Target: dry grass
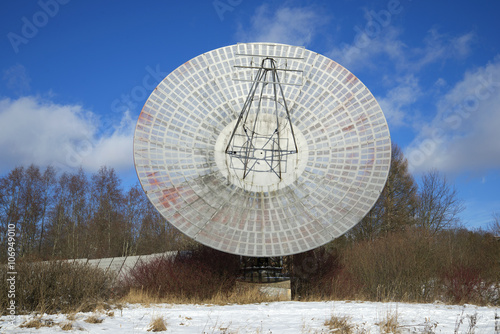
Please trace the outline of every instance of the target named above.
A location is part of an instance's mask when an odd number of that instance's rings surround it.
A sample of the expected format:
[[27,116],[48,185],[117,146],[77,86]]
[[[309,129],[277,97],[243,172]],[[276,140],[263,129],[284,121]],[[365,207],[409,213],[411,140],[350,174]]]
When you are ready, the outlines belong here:
[[148,329],[148,331],[157,332],[166,331],[167,329],[166,324],[167,326],[167,324],[163,317],[158,316],[153,318]]
[[104,312],[109,311],[113,309],[113,307],[108,303],[103,301],[99,301],[101,302],[96,303],[95,310],[93,311],[97,312],[106,313]]
[[[476,330],[477,324],[478,316],[477,312],[473,314],[465,315],[464,317],[464,311],[465,309],[463,308],[460,315],[457,318],[455,325],[454,333],[457,334],[461,332],[460,329],[461,325],[464,324],[464,320],[468,319],[468,327],[465,333],[470,334],[474,334]],[[495,325],[495,333],[497,333],[496,323]],[[495,313],[495,321],[497,315]]]
[[25,328],[33,328],[38,329],[42,327],[43,325],[43,323],[40,318],[34,318],[36,319],[32,319],[20,325],[20,327]]
[[145,306],[149,306],[152,304],[160,302],[159,298],[152,296],[148,293],[146,292],[142,289],[137,289],[131,288],[128,293],[123,297],[121,298],[120,302],[125,303],[137,304],[141,304]]
[[426,318],[423,326],[422,333],[423,334],[435,334],[435,331],[438,325],[438,323],[437,322],[433,322],[428,318]]
[[72,330],[73,328],[73,323],[71,322],[67,322],[60,324],[61,329],[67,331]]
[[388,333],[397,334],[402,332],[401,327],[398,321],[398,313],[396,312],[387,312],[385,319],[378,323],[378,325],[380,329],[380,333]]
[[95,324],[101,323],[105,320],[104,319],[95,314],[93,314],[84,320],[85,322]]
[[208,298],[187,297],[176,295],[168,295],[161,298],[155,295],[149,294],[141,289],[130,289],[128,294],[119,301],[123,303],[140,304],[147,306],[159,303],[184,304],[210,304],[217,305],[240,304],[246,304],[261,303],[277,301],[283,301],[288,300],[286,296],[271,296],[261,291],[259,285],[248,285],[238,286],[238,285],[229,292],[225,293],[221,291]]
[[54,325],[54,321],[51,319],[43,319],[39,316],[26,322],[20,325],[21,328],[33,328],[38,329],[42,327],[51,327]]
[[351,318],[346,316],[336,316],[332,315],[330,319],[326,320],[324,324],[329,330],[331,332],[333,332],[343,334],[353,334],[356,327],[355,326],[351,321]]
[[219,305],[234,304],[244,304],[263,303],[277,301],[285,301],[289,299],[284,295],[270,295],[262,291],[261,290],[262,285],[254,285],[250,284],[248,285],[238,285],[229,293],[219,293],[212,298],[211,299],[210,303]]

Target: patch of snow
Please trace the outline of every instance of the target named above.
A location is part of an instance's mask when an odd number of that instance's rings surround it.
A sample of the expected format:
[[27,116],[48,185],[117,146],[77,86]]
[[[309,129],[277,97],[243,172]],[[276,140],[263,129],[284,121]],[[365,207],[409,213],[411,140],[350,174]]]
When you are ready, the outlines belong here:
[[[136,304],[127,304],[121,309],[113,309],[114,316],[100,315],[105,320],[98,325],[83,321],[94,313],[77,313],[73,325],[73,332],[83,331],[94,333],[103,331],[110,333],[152,333],[147,331],[153,318],[162,316],[167,324],[167,333],[259,333],[263,334],[296,333],[328,333],[329,329],[323,324],[333,316],[340,317],[348,317],[350,322],[369,333],[380,333],[378,323],[395,314],[403,333],[421,333],[427,328],[432,328],[435,333],[454,333],[457,325],[461,324],[458,333],[467,332],[471,319],[475,318],[477,322],[474,329],[476,333],[495,333],[495,326],[500,326],[499,320],[494,315],[500,315],[500,309],[493,307],[483,307],[472,305],[456,306],[456,305],[365,302],[336,301],[320,302],[301,302],[291,301],[241,305],[206,305],[158,304],[147,307]],[[0,317],[0,333],[69,333],[62,330],[59,325],[37,329],[31,328],[20,328],[20,325],[36,316],[30,315],[17,315],[13,326],[7,316]],[[43,315],[42,319],[49,319],[58,324],[68,322],[66,314]]]

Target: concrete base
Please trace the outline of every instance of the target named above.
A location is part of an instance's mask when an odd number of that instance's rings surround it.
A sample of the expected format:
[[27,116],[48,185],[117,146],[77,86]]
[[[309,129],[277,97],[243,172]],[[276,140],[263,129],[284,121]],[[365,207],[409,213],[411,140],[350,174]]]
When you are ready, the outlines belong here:
[[257,287],[259,291],[269,297],[273,297],[277,300],[291,300],[291,285],[290,280],[283,280],[283,281],[264,283],[258,283],[242,281],[237,281],[237,286],[252,287]]

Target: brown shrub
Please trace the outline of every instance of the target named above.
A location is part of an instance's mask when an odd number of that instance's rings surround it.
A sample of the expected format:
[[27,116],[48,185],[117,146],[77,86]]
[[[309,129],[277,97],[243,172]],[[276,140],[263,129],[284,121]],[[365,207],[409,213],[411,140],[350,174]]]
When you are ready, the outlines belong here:
[[329,330],[329,332],[333,332],[341,334],[353,334],[356,327],[352,322],[352,318],[345,316],[336,316],[332,315],[331,317],[324,322],[324,324]]
[[380,331],[380,333],[395,334],[397,334],[402,333],[402,329],[400,323],[399,325],[398,317],[398,313],[396,312],[394,313],[388,312],[385,318],[381,321],[378,324]]
[[209,299],[219,293],[229,293],[234,286],[239,273],[239,257],[212,249],[201,245],[199,248],[191,252],[180,253],[173,258],[158,258],[146,263],[139,263],[121,282],[123,293],[127,294],[134,290],[156,298],[183,298],[187,300],[202,300]]
[[84,320],[84,321],[88,323],[96,324],[101,323],[105,320],[97,315],[92,315],[88,317]]
[[432,302],[439,300],[449,303],[499,304],[500,270],[500,244],[488,234],[463,230],[446,230],[433,235],[422,229],[410,228],[404,231],[389,233],[374,240],[365,240],[338,245],[334,243],[329,248],[324,247],[305,253],[293,256],[293,290],[295,298],[316,299],[359,299],[381,301]]
[[453,230],[441,233],[438,237],[437,245],[440,256],[440,268],[436,274],[440,294],[445,302],[456,303],[492,304],[496,305],[500,304],[500,244],[490,234],[463,230]]
[[[91,311],[99,301],[106,300],[111,297],[111,287],[112,277],[106,274],[101,269],[88,265],[60,261],[46,262],[29,262],[20,260],[16,265],[17,272],[15,286],[16,314],[22,314],[36,311],[45,313],[70,312],[75,310],[84,311]],[[0,304],[3,314],[5,314],[9,300],[7,293],[6,271],[0,271]]]
[[65,323],[60,324],[61,329],[65,331],[68,331],[73,329],[73,323],[69,322],[65,322]]
[[38,318],[34,318],[36,319],[32,319],[20,325],[21,328],[33,328],[38,329],[42,327],[43,326],[43,322]]
[[341,270],[342,270],[339,255],[336,250],[327,250],[324,246],[313,250],[291,256],[291,274],[292,280],[291,285],[293,299],[317,299],[328,298],[332,296],[333,285],[331,283],[338,275]]
[[416,230],[388,234],[384,237],[371,241],[362,241],[345,250],[343,261],[346,272],[356,279],[359,284],[358,298],[381,301],[389,300],[410,301],[426,301],[433,293],[436,264],[436,258],[433,251],[432,240],[426,233]]
[[161,317],[157,316],[159,317],[154,317],[151,322],[148,331],[156,332],[165,331],[167,330],[166,323],[163,317]]

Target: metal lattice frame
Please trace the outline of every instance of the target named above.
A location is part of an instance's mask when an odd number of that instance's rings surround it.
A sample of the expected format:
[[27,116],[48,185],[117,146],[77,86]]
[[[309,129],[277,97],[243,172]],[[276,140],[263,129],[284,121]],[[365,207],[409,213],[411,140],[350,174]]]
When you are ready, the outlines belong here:
[[[243,172],[242,179],[246,178],[250,172],[270,172],[274,174],[281,180],[282,176],[282,165],[288,161],[286,155],[299,153],[288,108],[281,84],[279,80],[278,70],[276,66],[276,61],[272,58],[265,58],[258,70],[251,88],[243,106],[242,110],[230,135],[225,151],[225,153],[240,160],[243,165]],[[262,107],[265,89],[268,84],[272,85],[272,93],[270,97],[274,106],[275,122],[271,121],[271,133],[263,136],[258,134],[259,115],[263,112]],[[283,132],[280,125],[280,114],[279,112],[280,98],[282,102],[285,110],[285,120],[289,128],[293,144],[293,148],[289,149],[286,140],[284,146],[279,135]],[[238,146],[234,140],[238,130],[244,141],[244,146]],[[256,100],[256,108],[252,122],[249,121],[249,117],[252,113],[252,106]],[[256,168],[256,164],[263,164],[264,168]],[[255,95],[260,87],[260,94]],[[268,76],[272,77],[270,82]]]
[[[389,171],[391,148],[389,130],[383,113],[372,94],[353,74],[332,60],[306,49],[282,44],[252,43],[228,46],[205,53],[187,62],[168,75],[151,94],[139,117],[134,138],[134,157],[137,173],[143,188],[150,200],[167,220],[188,236],[208,246],[231,253],[249,256],[279,256],[303,252],[324,244],[341,235],[358,223],[374,204],[383,188]],[[244,127],[237,123],[242,114],[258,125],[251,130],[257,135],[245,147]],[[266,89],[257,93],[259,108],[243,113],[256,81]],[[255,165],[252,170],[237,161],[257,161],[261,155],[262,166]],[[231,154],[234,146],[243,148],[246,156],[238,160],[237,154]],[[281,172],[278,176],[273,163],[266,167],[264,156],[277,162]],[[264,146],[266,139],[274,136],[274,146]],[[257,80],[259,71],[269,73]],[[255,110],[260,110],[259,121]],[[280,130],[273,134],[273,127]]]

